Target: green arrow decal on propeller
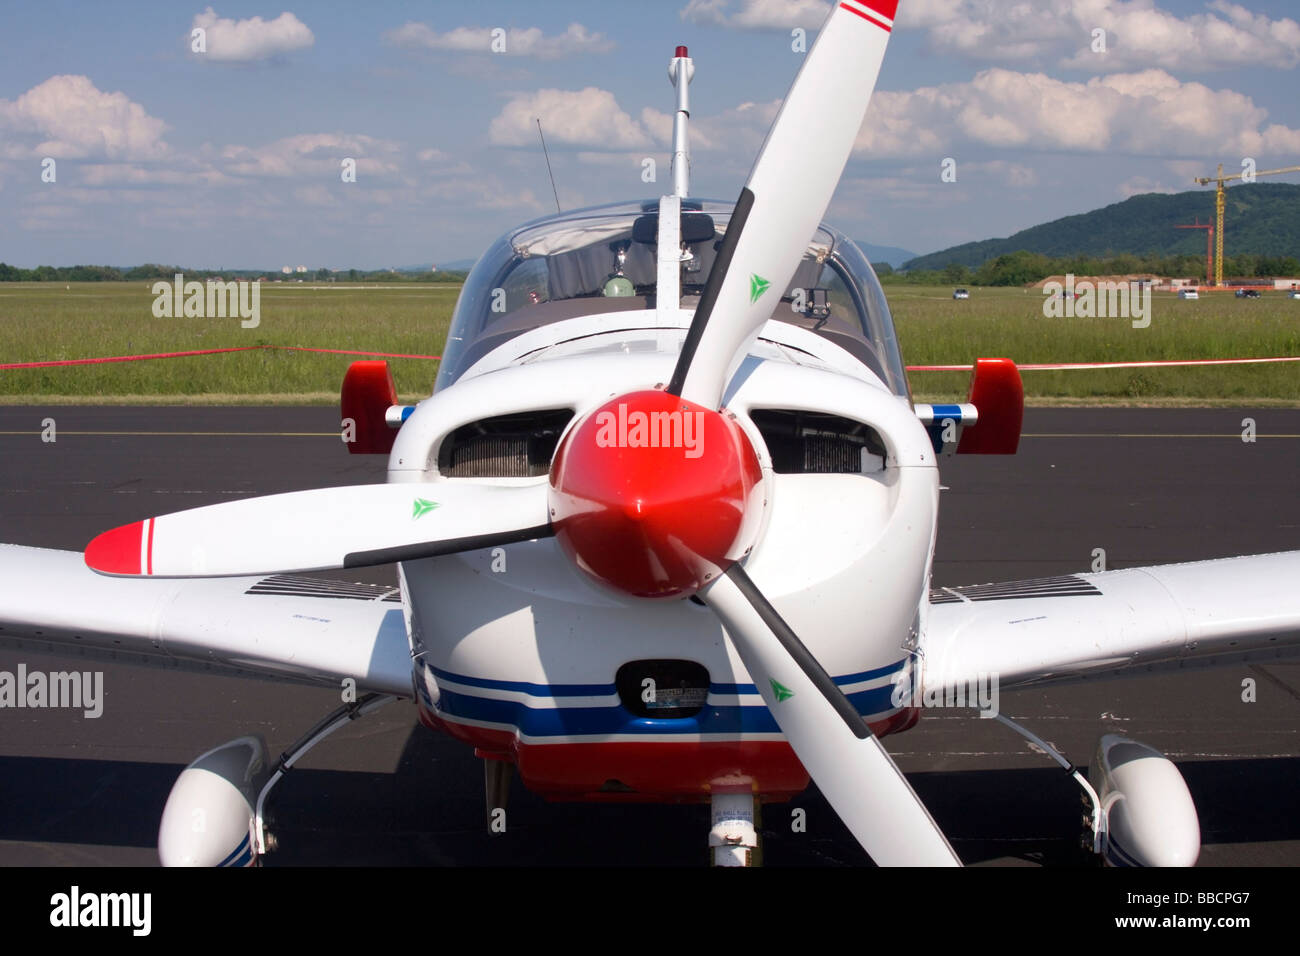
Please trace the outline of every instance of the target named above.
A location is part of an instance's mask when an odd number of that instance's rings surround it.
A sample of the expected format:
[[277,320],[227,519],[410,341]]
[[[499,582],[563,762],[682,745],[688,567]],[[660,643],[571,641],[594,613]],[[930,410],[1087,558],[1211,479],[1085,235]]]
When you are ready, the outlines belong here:
[[794,696],[794,692],[783,686],[774,679],[770,679],[770,683],[774,692],[777,702],[782,702]]
[[761,296],[770,287],[770,281],[763,278],[755,274],[751,274],[750,287],[750,292],[751,304],[755,304]]
[[413,504],[413,509],[412,516],[413,520],[417,519],[438,507],[438,503],[429,501],[422,498],[415,498]]

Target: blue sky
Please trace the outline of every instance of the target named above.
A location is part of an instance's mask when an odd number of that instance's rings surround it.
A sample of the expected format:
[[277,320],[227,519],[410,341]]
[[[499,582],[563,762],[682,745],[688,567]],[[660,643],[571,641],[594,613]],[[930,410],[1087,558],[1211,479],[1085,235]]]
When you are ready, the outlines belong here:
[[[531,117],[541,115],[564,208],[658,195],[670,189],[668,125],[674,100],[665,69],[676,45],[686,44],[694,58],[692,195],[730,199],[738,192],[772,116],[801,62],[790,31],[801,24],[812,42],[825,0],[667,0],[663,2],[289,3],[52,3],[8,5],[0,45],[0,259],[16,265],[163,262],[195,267],[381,267],[472,258],[510,225],[555,209]],[[902,0],[876,97],[827,219],[858,239],[923,252],[997,235],[1148,192],[1190,189],[1190,177],[1253,158],[1259,169],[1300,164],[1300,26],[1288,3],[1154,0]],[[641,182],[643,158],[658,160],[658,183]],[[206,30],[207,52],[191,52],[193,28]],[[491,52],[491,29],[505,29],[506,52]],[[341,161],[356,159],[356,183],[341,181]],[[941,182],[943,159],[955,159],[957,182]],[[45,158],[55,160],[55,182],[41,181]],[[1091,49],[1098,29],[1105,30],[1106,52]]]

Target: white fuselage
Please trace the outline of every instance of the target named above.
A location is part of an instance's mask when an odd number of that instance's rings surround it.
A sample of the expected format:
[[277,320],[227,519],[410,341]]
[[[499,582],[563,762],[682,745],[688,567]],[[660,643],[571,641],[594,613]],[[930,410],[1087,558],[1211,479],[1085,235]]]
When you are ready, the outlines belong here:
[[[552,797],[599,798],[602,788],[644,800],[702,795],[718,776],[748,776],[763,795],[782,796],[801,790],[807,781],[713,613],[691,600],[648,601],[612,593],[579,569],[550,537],[500,548],[410,562],[401,565],[420,713],[427,724],[447,730],[483,752],[517,764],[526,784]],[[888,391],[868,369],[836,345],[804,329],[771,321],[733,379],[724,402],[753,444],[763,470],[765,499],[760,532],[745,569],[877,732],[903,729],[916,719],[897,689],[910,681],[916,638],[923,624],[937,513],[938,480],[933,447],[906,399]],[[439,446],[456,428],[488,417],[536,409],[572,409],[575,421],[614,395],[667,381],[691,313],[683,311],[681,329],[655,328],[654,313],[628,312],[570,320],[525,333],[492,352],[408,418],[390,457],[390,482],[458,481],[438,473]],[[872,427],[888,451],[883,459],[865,455],[858,474],[779,474],[750,411],[776,409],[837,415]],[[709,673],[707,703],[695,716],[660,719],[632,714],[615,685],[616,672],[629,661],[695,661]],[[547,482],[544,476],[494,479],[514,484]]]

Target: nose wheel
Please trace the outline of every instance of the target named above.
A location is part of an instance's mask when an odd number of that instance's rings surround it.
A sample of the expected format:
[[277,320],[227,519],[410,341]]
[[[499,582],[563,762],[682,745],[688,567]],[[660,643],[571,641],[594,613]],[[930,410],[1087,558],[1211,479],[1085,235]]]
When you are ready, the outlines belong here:
[[759,804],[750,787],[741,790],[723,788],[713,790],[711,801],[711,827],[709,835],[710,862],[712,866],[741,867],[761,865],[761,849],[759,833]]

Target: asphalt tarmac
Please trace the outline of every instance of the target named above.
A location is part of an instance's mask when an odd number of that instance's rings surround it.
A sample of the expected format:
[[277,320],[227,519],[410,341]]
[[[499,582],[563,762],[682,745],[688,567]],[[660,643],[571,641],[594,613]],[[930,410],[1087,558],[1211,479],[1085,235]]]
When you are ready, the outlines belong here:
[[[1017,457],[959,457],[945,460],[935,584],[970,584],[1090,570],[1100,548],[1110,569],[1300,548],[1300,409],[1127,410],[1030,409]],[[266,864],[695,865],[706,862],[707,807],[549,804],[513,785],[505,835],[485,832],[481,764],[466,747],[418,726],[412,705],[400,701],[342,730],[307,756],[272,798],[280,848]],[[337,704],[337,691],[108,666],[103,717],[86,720],[79,711],[0,710],[0,865],[156,865],[157,826],[170,786],[186,764],[206,749],[245,733],[261,733],[275,755]],[[0,407],[0,542],[80,550],[98,531],[144,517],[249,495],[383,480],[383,456],[349,456],[337,436],[338,412],[325,408],[60,408]],[[1198,805],[1204,842],[1200,865],[1300,865],[1300,666],[1289,661],[1002,693],[1001,709],[1086,766],[1101,734],[1122,731],[1161,749],[1177,762]],[[938,711],[885,743],[967,864],[1080,866],[1078,788],[1054,765],[1001,725],[966,712]],[[788,806],[768,806],[763,821],[766,865],[862,864],[866,856],[813,788]],[[0,650],[0,669],[63,669],[67,661]],[[350,580],[393,581],[392,569],[375,569]],[[807,831],[792,833],[790,810],[806,810]],[[1242,680],[1256,680],[1257,701],[1241,701]],[[1244,418],[1254,418],[1257,439],[1242,441]],[[55,442],[40,437],[46,418],[54,419]]]

